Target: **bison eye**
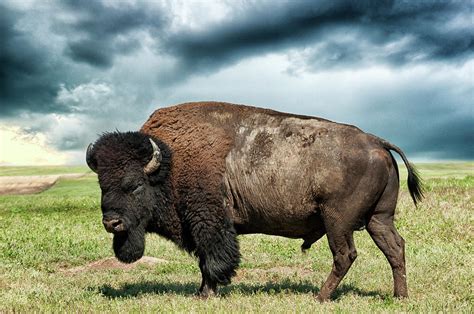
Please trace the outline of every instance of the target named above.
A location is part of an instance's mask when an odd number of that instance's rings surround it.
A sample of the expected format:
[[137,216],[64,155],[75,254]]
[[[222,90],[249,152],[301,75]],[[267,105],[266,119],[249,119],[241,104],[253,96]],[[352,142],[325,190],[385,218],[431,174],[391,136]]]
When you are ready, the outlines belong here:
[[143,185],[140,185],[134,189],[132,193],[135,195],[139,193],[144,189]]

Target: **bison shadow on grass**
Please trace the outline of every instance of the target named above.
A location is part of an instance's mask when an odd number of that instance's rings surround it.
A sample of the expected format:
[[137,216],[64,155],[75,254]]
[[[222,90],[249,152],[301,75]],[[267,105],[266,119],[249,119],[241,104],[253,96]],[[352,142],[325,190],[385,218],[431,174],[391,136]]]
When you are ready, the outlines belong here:
[[[125,284],[118,288],[114,288],[107,284],[96,288],[88,288],[91,290],[98,291],[103,296],[110,299],[137,297],[144,294],[173,294],[187,296],[195,296],[198,285],[194,283],[161,283],[149,281],[139,283]],[[295,282],[288,279],[279,282],[273,282],[269,281],[263,284],[250,284],[240,283],[222,288],[218,294],[222,297],[226,297],[233,293],[248,295],[252,295],[258,293],[264,293],[269,295],[286,293],[301,294],[318,293],[320,289],[307,281]],[[335,292],[332,299],[336,300],[345,295],[351,293],[365,297],[373,297],[383,299],[391,298],[390,294],[386,294],[376,291],[368,291],[358,288],[351,284],[342,284]]]

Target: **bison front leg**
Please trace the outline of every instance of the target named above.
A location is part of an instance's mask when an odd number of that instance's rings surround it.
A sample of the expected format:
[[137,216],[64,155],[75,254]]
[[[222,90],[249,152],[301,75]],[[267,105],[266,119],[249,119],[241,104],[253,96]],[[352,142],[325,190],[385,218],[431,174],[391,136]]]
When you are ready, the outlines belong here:
[[196,249],[195,254],[199,259],[199,265],[202,275],[202,283],[199,292],[200,296],[206,298],[217,293],[217,284],[226,285],[230,283],[232,278],[235,274],[235,270],[238,266],[240,259],[239,247],[236,232],[231,222],[226,218],[220,219],[207,213],[206,219],[202,219],[197,223],[192,224],[191,231],[196,244]]
[[199,266],[201,271],[202,277],[202,282],[198,292],[198,296],[202,298],[207,298],[213,296],[217,293],[217,282],[212,280],[207,274],[207,270],[205,269],[203,259],[200,259]]

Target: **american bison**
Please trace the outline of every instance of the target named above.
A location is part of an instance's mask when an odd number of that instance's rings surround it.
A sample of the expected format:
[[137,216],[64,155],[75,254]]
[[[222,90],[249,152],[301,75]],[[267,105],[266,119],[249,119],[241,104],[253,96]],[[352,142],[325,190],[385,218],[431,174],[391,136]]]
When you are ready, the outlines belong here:
[[408,169],[408,188],[415,205],[423,196],[418,174],[400,149],[386,141],[352,126],[314,117],[289,114],[255,107],[214,102],[184,103],[155,111],[138,132],[123,132],[106,133],[87,149],[87,165],[97,173],[102,194],[101,203],[104,229],[114,234],[113,247],[116,257],[123,262],[134,262],[143,256],[146,232],[158,233],[198,258],[202,277],[199,293],[203,298],[216,293],[217,285],[229,284],[239,264],[240,256],[237,235],[258,233],[303,239],[302,249],[306,250],[325,234],[333,256],[333,267],[317,298],[321,301],[328,300],[358,255],[353,240],[353,231],[365,228],[388,260],[393,272],[395,297],[407,297],[407,291],[404,242],[393,223],[399,188],[399,175],[397,165],[389,150],[398,152]]

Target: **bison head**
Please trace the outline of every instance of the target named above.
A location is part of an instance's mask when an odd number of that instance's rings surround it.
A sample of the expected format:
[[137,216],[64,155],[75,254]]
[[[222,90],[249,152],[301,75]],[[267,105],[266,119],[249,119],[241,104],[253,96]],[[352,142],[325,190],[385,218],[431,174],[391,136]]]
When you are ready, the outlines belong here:
[[99,182],[102,193],[101,200],[101,206],[103,217],[102,221],[106,230],[114,234],[113,247],[116,257],[123,262],[132,263],[143,256],[145,245],[145,232],[153,220],[153,216],[162,201],[162,192],[160,188],[160,184],[167,166],[167,160],[163,163],[163,148],[167,152],[165,145],[158,140],[139,132],[121,133],[117,132],[104,135],[88,147],[86,160],[89,167],[98,174]]

